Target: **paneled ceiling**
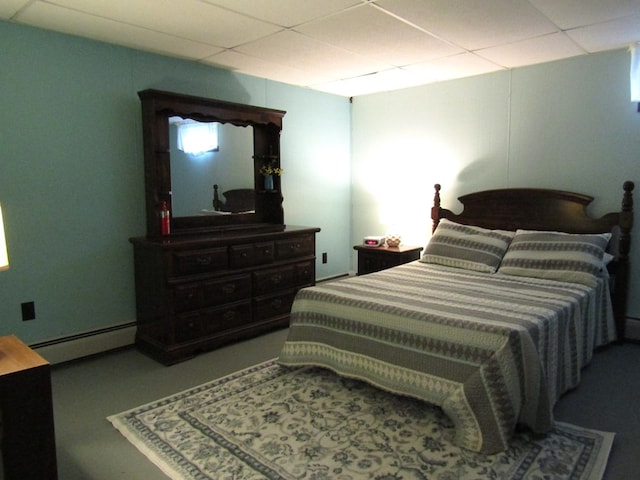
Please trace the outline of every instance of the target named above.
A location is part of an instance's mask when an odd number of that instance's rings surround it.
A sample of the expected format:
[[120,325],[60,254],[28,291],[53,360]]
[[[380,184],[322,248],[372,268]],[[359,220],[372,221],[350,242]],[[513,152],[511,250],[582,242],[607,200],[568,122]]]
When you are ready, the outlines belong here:
[[354,96],[459,78],[625,47],[640,40],[640,0],[0,0],[0,18],[10,21],[217,66],[255,76],[345,96]]

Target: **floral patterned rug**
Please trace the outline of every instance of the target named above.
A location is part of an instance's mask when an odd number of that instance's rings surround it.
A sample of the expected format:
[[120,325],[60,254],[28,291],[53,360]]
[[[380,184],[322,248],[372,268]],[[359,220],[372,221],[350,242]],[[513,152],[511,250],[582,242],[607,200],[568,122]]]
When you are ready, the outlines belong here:
[[550,435],[535,437],[525,431],[517,433],[508,451],[490,456],[471,453],[452,445],[453,426],[441,410],[420,401],[391,394],[358,381],[342,378],[329,371],[316,368],[285,368],[273,360],[163,399],[108,418],[122,434],[172,479],[275,479],[340,480],[363,479],[381,480],[526,479],[602,479],[614,434],[585,429],[558,422]]

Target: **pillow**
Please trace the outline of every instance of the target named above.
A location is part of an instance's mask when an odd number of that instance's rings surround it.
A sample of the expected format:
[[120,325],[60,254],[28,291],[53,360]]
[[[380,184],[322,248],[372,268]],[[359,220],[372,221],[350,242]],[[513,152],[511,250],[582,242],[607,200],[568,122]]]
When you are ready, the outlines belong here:
[[424,263],[429,263],[489,273],[495,273],[506,250],[516,232],[509,231],[484,229],[480,227],[463,225],[455,223],[446,219],[441,219],[437,228],[428,244],[420,261]]
[[597,282],[596,278],[602,270],[605,250],[611,236],[611,233],[595,234],[571,234],[559,232],[553,232],[517,230],[500,266],[499,273],[510,275],[543,278],[587,285],[594,287]]
[[614,260],[615,260],[615,256],[610,254],[606,252],[604,252],[603,258],[603,262],[602,269],[606,269],[609,264]]

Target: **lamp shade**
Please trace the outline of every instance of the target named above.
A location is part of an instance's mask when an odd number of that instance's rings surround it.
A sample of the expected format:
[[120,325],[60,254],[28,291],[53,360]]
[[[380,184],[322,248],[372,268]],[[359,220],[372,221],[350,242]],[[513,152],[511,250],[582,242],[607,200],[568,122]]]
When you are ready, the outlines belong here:
[[0,270],[5,270],[9,268],[9,263],[6,244],[6,239],[4,229],[4,225],[2,213],[2,207],[0,203]]

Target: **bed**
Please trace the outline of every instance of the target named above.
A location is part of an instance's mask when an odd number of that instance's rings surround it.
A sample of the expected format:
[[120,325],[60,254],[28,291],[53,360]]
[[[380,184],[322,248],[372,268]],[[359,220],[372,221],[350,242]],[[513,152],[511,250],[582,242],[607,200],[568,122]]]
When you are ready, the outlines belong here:
[[479,192],[459,197],[464,209],[458,214],[440,206],[440,185],[436,185],[432,210],[433,234],[420,260],[367,275],[323,283],[299,291],[292,306],[290,329],[278,361],[287,366],[315,365],[328,368],[341,375],[365,381],[395,393],[412,396],[441,407],[455,425],[455,443],[468,450],[489,454],[506,449],[511,436],[519,424],[542,434],[553,426],[553,406],[561,395],[579,384],[581,369],[589,363],[596,348],[624,338],[630,243],[633,209],[633,182],[624,182],[621,210],[594,219],[586,213],[592,196],[547,189],[502,189]]

